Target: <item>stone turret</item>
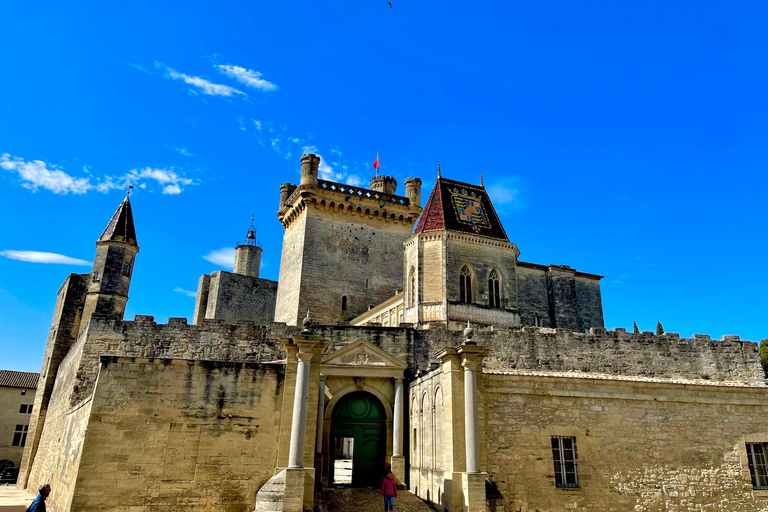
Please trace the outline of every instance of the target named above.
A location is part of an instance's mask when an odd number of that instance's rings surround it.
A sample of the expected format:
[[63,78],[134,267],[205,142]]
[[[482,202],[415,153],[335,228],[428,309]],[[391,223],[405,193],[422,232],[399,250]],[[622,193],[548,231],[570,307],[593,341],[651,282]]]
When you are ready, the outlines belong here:
[[300,185],[312,186],[312,185],[316,186],[318,183],[318,174],[320,159],[318,155],[313,154],[306,154],[301,157],[301,178]]
[[252,224],[247,233],[245,242],[237,245],[235,250],[234,273],[259,278],[262,249],[256,242],[255,228]]
[[395,195],[397,187],[397,181],[392,177],[380,175],[373,177],[370,181],[370,189],[374,191],[381,192],[388,194]]
[[421,200],[421,192],[422,180],[418,178],[410,178],[410,177],[405,180],[405,195],[409,200],[411,205],[420,206]]
[[91,315],[96,314],[123,318],[132,276],[136,253],[139,253],[130,201],[127,196],[120,205],[96,244],[97,251],[86,296],[80,329],[83,329]]

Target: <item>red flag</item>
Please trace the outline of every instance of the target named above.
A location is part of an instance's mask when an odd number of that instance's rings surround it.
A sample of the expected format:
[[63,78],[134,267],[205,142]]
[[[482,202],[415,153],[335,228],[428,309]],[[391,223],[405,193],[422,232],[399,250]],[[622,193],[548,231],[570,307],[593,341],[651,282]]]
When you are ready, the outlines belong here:
[[372,165],[372,167],[378,171],[379,169],[379,158],[377,154],[377,158],[375,161]]

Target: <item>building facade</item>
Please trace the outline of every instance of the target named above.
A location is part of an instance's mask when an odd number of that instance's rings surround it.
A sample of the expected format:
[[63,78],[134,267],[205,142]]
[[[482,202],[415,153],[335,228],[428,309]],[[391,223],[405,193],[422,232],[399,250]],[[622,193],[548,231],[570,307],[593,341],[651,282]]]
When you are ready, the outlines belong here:
[[259,251],[249,244],[238,245],[235,272],[216,272],[201,279],[193,322],[176,317],[161,325],[145,314],[128,321],[122,317],[138,250],[130,201],[123,201],[97,243],[97,256],[92,273],[68,276],[59,293],[22,461],[19,486],[33,488],[50,481],[55,510],[92,511],[310,511],[318,488],[376,486],[388,468],[402,484],[439,511],[634,510],[641,511],[768,510],[768,433],[763,420],[768,407],[768,391],[756,344],[729,335],[720,339],[605,330],[598,276],[564,266],[521,263],[519,249],[507,236],[484,187],[439,177],[422,212],[419,178],[408,178],[402,197],[393,178],[375,176],[369,190],[317,179],[319,156],[303,155],[301,184],[283,184],[278,217],[285,229],[277,289],[257,275]]
[[28,435],[29,424],[34,408],[34,400],[39,374],[35,373],[0,370],[0,461],[11,461],[15,467],[19,466]]

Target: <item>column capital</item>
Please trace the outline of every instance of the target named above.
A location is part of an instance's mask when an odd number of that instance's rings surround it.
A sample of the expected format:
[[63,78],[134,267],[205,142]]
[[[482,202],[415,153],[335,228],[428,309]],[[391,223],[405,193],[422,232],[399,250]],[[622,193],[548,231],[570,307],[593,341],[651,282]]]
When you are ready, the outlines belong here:
[[282,349],[287,352],[289,360],[293,360],[297,359],[302,362],[308,362],[319,363],[325,350],[330,344],[330,340],[322,340],[320,336],[308,335],[295,335],[291,338],[282,338]]
[[396,383],[402,383],[404,382],[404,378],[402,377],[394,377],[395,384]]
[[457,352],[461,359],[461,363],[464,368],[468,370],[475,371],[482,368],[482,359],[490,354],[491,351],[481,346],[471,345],[460,345]]
[[458,354],[457,349],[452,347],[446,347],[436,353],[436,357],[443,362],[452,358],[456,358]]

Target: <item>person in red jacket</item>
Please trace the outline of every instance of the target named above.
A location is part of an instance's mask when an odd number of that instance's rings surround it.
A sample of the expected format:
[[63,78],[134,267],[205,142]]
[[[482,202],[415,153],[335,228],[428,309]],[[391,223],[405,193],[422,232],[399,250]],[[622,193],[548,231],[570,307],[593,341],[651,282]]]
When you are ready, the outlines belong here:
[[397,490],[396,481],[392,472],[388,471],[385,478],[383,480],[381,488],[381,493],[384,498],[385,511],[394,511],[394,499],[397,495]]

